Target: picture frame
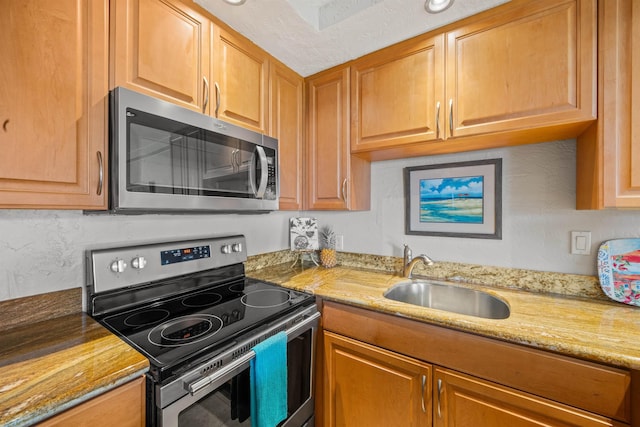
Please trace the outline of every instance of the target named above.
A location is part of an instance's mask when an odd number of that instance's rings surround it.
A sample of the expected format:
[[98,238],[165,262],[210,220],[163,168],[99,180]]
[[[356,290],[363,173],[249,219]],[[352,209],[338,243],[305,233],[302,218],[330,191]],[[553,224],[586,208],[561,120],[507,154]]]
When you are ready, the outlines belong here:
[[318,222],[316,218],[300,217],[292,217],[290,220],[290,243],[291,251],[298,251],[302,252],[318,250],[319,248],[319,239]]
[[405,234],[448,237],[496,239],[502,239],[502,159],[488,159],[484,160],[408,167],[404,168],[405,214]]

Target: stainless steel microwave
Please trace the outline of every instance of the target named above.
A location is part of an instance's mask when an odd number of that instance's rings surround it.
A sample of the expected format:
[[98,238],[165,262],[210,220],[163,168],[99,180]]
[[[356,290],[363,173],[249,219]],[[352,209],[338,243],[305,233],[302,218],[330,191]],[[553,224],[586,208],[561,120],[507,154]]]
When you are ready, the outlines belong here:
[[154,212],[265,211],[278,209],[279,185],[278,143],[275,139],[128,89],[118,87],[111,92],[110,107],[111,132],[110,139],[110,209],[115,212],[128,213]]

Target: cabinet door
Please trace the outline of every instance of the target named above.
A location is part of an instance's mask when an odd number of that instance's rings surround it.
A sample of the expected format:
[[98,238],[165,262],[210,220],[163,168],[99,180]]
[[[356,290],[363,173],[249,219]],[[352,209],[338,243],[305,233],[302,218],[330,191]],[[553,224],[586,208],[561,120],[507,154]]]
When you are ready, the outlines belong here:
[[114,0],[112,4],[111,14],[112,88],[121,86],[169,101],[186,108],[202,112],[207,108],[209,70],[210,34],[210,22],[202,15],[184,4],[174,0]]
[[592,121],[596,118],[595,103],[596,19],[595,0],[540,0],[465,26],[447,33],[446,85],[448,118],[447,128],[449,136],[458,137],[486,133]]
[[431,368],[428,364],[329,332],[324,333],[326,380],[324,401],[325,409],[325,425],[333,427],[340,426],[367,426],[374,427],[403,426],[431,426]]
[[607,418],[521,392],[492,383],[442,368],[436,368],[434,374],[434,427],[472,426],[477,427],[507,426],[511,427],[562,426],[599,427],[624,425]]
[[269,62],[268,55],[250,41],[216,26],[214,30],[216,40],[212,54],[215,72],[213,93],[214,97],[211,114],[220,119],[263,133],[267,133],[268,85],[268,72]]
[[599,78],[600,94],[598,104],[598,123],[578,138],[577,153],[577,174],[576,205],[578,209],[624,208],[640,208],[640,97],[634,94],[640,93],[640,3],[630,0],[613,0],[607,3],[599,2]]
[[269,114],[271,122],[270,135],[278,139],[279,147],[280,182],[280,210],[302,210],[303,181],[303,123],[304,119],[303,110],[303,104],[304,82],[303,78],[293,71],[278,62],[272,61],[270,73],[270,85],[271,109]]
[[357,152],[419,142],[438,140],[444,138],[444,34],[425,39],[421,38],[385,49],[358,60],[351,66],[351,91],[352,95],[351,124],[352,152]]
[[87,1],[67,0],[48,2],[33,0],[7,0],[2,2],[0,20],[0,68],[2,75],[0,82],[0,144],[2,151],[0,158],[0,207],[9,207],[92,209],[106,208],[106,174],[108,67],[108,0]]
[[321,73],[307,80],[307,129],[305,203],[305,209],[344,210],[352,210],[369,209],[370,201],[370,163],[350,155],[349,132],[349,67]]
[[96,397],[49,419],[37,425],[41,427],[52,427],[56,426],[65,427],[85,426],[100,427],[109,427],[113,426],[124,427],[143,427],[145,423],[145,387],[144,378],[140,378]]

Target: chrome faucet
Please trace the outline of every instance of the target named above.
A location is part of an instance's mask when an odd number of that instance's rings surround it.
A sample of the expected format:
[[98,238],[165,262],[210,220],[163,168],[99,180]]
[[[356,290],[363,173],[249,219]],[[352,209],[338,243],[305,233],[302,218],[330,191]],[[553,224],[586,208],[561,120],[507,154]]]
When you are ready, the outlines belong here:
[[403,276],[407,278],[411,278],[413,270],[415,266],[418,262],[422,262],[426,265],[433,265],[434,261],[426,255],[424,254],[419,255],[414,258],[412,256],[412,252],[408,245],[404,245],[403,270]]

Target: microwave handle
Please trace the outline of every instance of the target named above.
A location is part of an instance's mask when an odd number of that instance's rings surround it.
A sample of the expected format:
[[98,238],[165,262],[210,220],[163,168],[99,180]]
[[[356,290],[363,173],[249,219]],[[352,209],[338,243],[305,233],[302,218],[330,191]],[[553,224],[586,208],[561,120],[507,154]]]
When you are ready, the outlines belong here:
[[[257,199],[262,199],[266,191],[267,184],[268,178],[268,167],[267,158],[266,154],[264,150],[261,146],[256,146],[251,162],[251,166],[249,170],[249,179],[252,191]],[[256,187],[256,167],[255,158],[256,152],[260,161],[261,169],[260,178],[257,190]]]

